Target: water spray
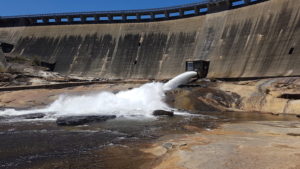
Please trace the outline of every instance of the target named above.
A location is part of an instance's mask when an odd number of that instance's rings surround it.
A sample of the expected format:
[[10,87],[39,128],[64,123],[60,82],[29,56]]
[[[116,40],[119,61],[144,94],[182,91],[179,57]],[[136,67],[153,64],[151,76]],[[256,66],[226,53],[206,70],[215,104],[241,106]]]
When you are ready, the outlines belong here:
[[159,82],[154,82],[145,84],[139,87],[124,91],[121,91],[115,94],[110,92],[100,92],[92,95],[72,96],[61,95],[58,99],[51,104],[44,108],[40,109],[23,110],[7,109],[3,111],[0,111],[0,116],[13,116],[30,114],[37,113],[44,113],[45,115],[44,119],[55,120],[60,117],[67,116],[76,116],[109,115],[114,115],[118,117],[130,117],[149,118],[153,117],[152,112],[156,110],[164,110],[168,111],[173,110],[164,102],[165,96],[165,92],[176,88],[180,85],[185,84],[193,77],[197,76],[197,72],[191,71],[180,74],[164,84]]

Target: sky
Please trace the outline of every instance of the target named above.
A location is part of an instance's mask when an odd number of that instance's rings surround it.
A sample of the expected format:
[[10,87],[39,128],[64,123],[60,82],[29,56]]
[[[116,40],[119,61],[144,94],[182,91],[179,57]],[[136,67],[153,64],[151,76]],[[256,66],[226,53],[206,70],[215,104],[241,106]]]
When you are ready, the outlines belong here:
[[178,5],[203,1],[204,0],[1,0],[0,11],[0,16],[12,16],[16,15],[39,14],[53,13],[74,12],[81,12],[98,11],[117,10],[140,9],[157,8]]

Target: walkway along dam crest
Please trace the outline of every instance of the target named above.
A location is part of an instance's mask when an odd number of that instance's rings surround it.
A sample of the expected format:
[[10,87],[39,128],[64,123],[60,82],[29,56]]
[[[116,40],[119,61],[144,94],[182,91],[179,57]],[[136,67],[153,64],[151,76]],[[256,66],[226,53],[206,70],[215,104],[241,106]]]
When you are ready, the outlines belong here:
[[124,11],[111,11],[76,13],[47,14],[15,16],[4,16],[0,18],[0,41],[15,44],[12,52],[6,55],[37,59],[55,65],[54,71],[62,73],[105,78],[144,78],[164,79],[170,78],[185,71],[187,61],[205,60],[210,63],[208,74],[208,78],[250,78],[288,76],[300,76],[299,40],[300,34],[300,5],[298,0],[208,0],[197,3],[165,8]]

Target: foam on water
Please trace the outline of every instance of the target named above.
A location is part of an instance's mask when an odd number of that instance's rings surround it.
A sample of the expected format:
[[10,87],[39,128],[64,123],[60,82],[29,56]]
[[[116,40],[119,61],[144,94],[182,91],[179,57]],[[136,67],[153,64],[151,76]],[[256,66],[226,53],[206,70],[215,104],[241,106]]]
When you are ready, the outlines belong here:
[[149,83],[143,85],[137,88],[129,90],[119,92],[115,94],[110,92],[100,92],[92,95],[72,96],[61,95],[58,99],[51,104],[46,107],[41,109],[23,110],[7,109],[3,111],[0,111],[0,116],[13,116],[36,113],[45,113],[46,115],[45,119],[54,120],[62,116],[90,115],[115,115],[118,117],[153,117],[151,113],[155,110],[172,110],[164,101],[166,91],[171,90],[176,88],[180,85],[186,83],[191,78],[198,74],[195,72],[186,72],[174,78],[165,84],[157,82]]

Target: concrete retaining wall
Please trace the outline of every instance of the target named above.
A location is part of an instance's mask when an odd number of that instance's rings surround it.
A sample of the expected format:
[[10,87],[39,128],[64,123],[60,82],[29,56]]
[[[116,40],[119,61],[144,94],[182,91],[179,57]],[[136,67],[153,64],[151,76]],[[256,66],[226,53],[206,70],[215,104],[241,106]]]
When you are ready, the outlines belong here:
[[271,0],[244,7],[211,14],[183,19],[156,22],[138,23],[97,24],[79,25],[65,25],[21,27],[0,28],[0,39],[15,44],[15,48],[12,54],[41,59],[45,61],[56,63],[55,71],[67,74],[73,74],[93,76],[107,78],[155,78],[160,79],[173,77],[185,70],[185,61],[191,59],[202,59],[210,61],[209,77],[216,78],[256,77],[277,76],[300,76],[300,5],[299,0]]

